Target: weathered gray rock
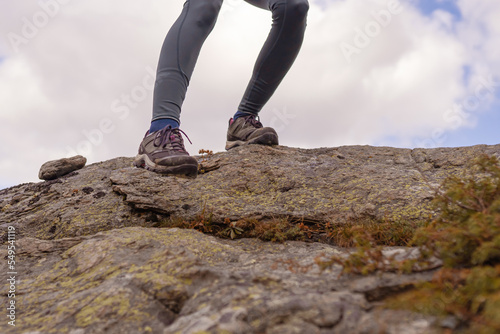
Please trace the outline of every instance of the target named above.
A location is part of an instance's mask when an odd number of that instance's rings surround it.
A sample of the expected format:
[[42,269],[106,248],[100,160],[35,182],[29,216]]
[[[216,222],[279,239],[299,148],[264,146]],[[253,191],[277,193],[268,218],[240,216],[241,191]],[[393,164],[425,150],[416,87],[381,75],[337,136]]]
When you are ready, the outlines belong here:
[[[13,328],[0,321],[0,332],[25,333],[197,333],[403,333],[434,333],[434,326],[451,327],[454,323],[404,311],[380,309],[377,304],[390,295],[432,278],[432,270],[399,276],[391,272],[364,277],[339,276],[339,267],[321,273],[314,261],[317,256],[346,255],[350,251],[321,243],[289,242],[274,244],[251,239],[223,240],[191,230],[158,229],[163,219],[176,216],[189,221],[201,215],[217,222],[250,218],[261,220],[286,217],[292,222],[341,223],[421,221],[430,219],[435,213],[430,204],[436,189],[445,177],[463,172],[469,161],[482,154],[500,156],[500,145],[483,146],[411,150],[383,147],[357,146],[306,150],[298,148],[249,146],[200,158],[200,175],[195,180],[163,176],[132,167],[132,158],[119,158],[91,165],[50,181],[21,185],[0,191],[0,221],[2,245],[7,239],[7,226],[15,227],[18,241],[16,268],[19,280],[16,293],[19,308],[17,326]],[[407,248],[386,248],[383,253],[386,257],[415,251]],[[0,261],[0,282],[7,279],[7,261]],[[1,247],[0,258],[6,258],[6,247]],[[8,299],[3,289],[2,304]]]
[[234,221],[246,218],[265,219],[287,217],[293,221],[320,222],[404,221],[420,221],[429,219],[434,213],[430,203],[438,186],[446,176],[463,172],[467,162],[481,154],[500,155],[500,145],[431,149],[401,149],[384,147],[354,146],[334,148],[305,149],[251,145],[200,158],[201,170],[210,170],[193,180],[159,175],[132,166],[132,158],[119,158],[91,165],[52,181],[20,185],[9,189],[0,190],[0,224],[10,223],[15,225],[21,236],[49,239],[87,235],[110,229],[131,226],[156,226],[163,218],[177,216],[189,220],[202,215],[210,216],[213,221],[222,222],[227,218]]
[[[113,192],[109,176],[113,170],[131,166],[131,158],[118,158],[101,163],[97,163],[54,180],[37,183],[24,184],[0,191],[0,226],[12,225],[16,228],[19,238],[25,236],[46,239],[50,239],[94,234],[100,231],[127,226],[140,226],[144,224],[148,225],[144,217],[151,217],[149,213],[134,213],[121,196]],[[7,230],[2,228],[3,233]]]
[[[339,267],[322,272],[314,264],[315,257],[346,253],[348,251],[319,243],[287,242],[282,244],[268,243],[252,239],[223,240],[191,230],[142,228],[133,227],[99,233],[93,236],[48,241],[28,238],[19,241],[18,270],[20,280],[17,293],[18,317],[16,328],[10,328],[5,321],[0,322],[0,332],[19,333],[37,332],[44,333],[67,333],[74,331],[82,334],[105,333],[235,333],[431,333],[435,319],[402,311],[379,310],[367,298],[367,294],[351,287],[366,285],[366,278],[352,277],[338,277]],[[432,272],[398,276],[390,273],[372,277],[375,281],[367,291],[394,289],[430,279]],[[6,281],[6,261],[2,261],[0,267],[0,281]],[[7,299],[6,294],[1,294],[2,306]],[[7,250],[1,249],[2,259]],[[288,263],[296,263],[296,269]],[[307,266],[309,270],[297,270]]]
[[88,159],[80,155],[78,155],[73,157],[50,161],[47,162],[42,165],[39,172],[39,178],[43,180],[52,180],[56,179],[61,176],[68,174],[84,167]]

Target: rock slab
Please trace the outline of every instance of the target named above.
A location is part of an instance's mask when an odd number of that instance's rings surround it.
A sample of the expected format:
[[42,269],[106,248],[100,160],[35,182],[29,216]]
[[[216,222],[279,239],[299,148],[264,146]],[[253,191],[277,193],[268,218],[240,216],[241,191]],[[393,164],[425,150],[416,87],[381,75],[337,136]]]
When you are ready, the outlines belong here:
[[[388,273],[370,278],[338,277],[340,268],[320,272],[313,262],[318,255],[346,254],[346,250],[319,243],[287,242],[282,244],[268,243],[253,239],[223,240],[192,230],[131,227],[99,233],[89,237],[69,238],[50,241],[30,238],[19,240],[18,270],[20,279],[16,300],[18,307],[16,328],[10,327],[5,320],[0,323],[0,333],[67,333],[90,334],[154,333],[163,334],[186,333],[306,333],[311,334],[372,333],[432,333],[435,319],[404,311],[379,309],[369,296],[386,295],[386,291],[398,291],[418,282],[429,280],[433,272],[398,276]],[[0,281],[7,280],[5,260],[0,264]],[[3,292],[0,298],[2,305],[9,300]],[[2,248],[0,255],[5,256],[6,251]]]
[[88,159],[80,155],[78,155],[73,157],[50,161],[47,162],[42,165],[39,172],[39,179],[44,180],[53,180],[57,178],[75,171],[84,167]]
[[287,218],[292,221],[308,223],[360,223],[368,221],[419,222],[429,220],[435,213],[430,203],[442,180],[449,175],[462,173],[470,161],[481,154],[500,155],[500,145],[431,149],[402,149],[386,147],[352,146],[333,148],[307,149],[251,145],[199,158],[202,172],[195,180],[160,175],[132,166],[132,158],[118,158],[91,165],[51,181],[21,185],[0,191],[0,224],[14,224],[20,236],[52,239],[90,235],[102,231],[131,226],[154,227],[169,216],[192,220],[204,215],[215,222],[236,221],[243,219],[270,220],[276,218]]
[[[349,250],[321,243],[289,242],[274,244],[251,239],[223,240],[191,230],[159,229],[162,220],[174,217],[190,220],[204,215],[217,222],[251,219],[263,220],[285,217],[294,222],[341,223],[424,221],[436,215],[430,203],[443,178],[465,172],[468,162],[483,154],[500,156],[500,145],[429,149],[404,149],[362,146],[312,149],[255,146],[239,147],[227,152],[200,157],[200,175],[195,180],[163,176],[132,167],[132,158],[118,158],[95,164],[45,182],[24,184],[0,191],[0,212],[1,244],[0,281],[7,281],[7,226],[15,227],[17,242],[16,253],[18,320],[15,329],[0,321],[0,333],[67,333],[78,334],[109,333],[320,333],[435,333],[435,318],[398,310],[380,309],[378,303],[390,294],[406,289],[417,283],[431,279],[433,271],[400,275],[387,273],[365,277],[339,277],[339,266],[321,273],[314,260],[319,256],[348,255]],[[384,254],[413,251],[405,248],[385,249]],[[9,301],[4,284],[0,296],[2,306]]]

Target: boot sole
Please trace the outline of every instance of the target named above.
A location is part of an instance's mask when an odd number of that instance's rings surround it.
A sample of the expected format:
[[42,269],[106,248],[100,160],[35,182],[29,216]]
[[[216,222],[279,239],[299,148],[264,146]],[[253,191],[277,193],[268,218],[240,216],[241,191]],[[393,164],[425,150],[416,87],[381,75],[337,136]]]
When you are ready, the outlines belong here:
[[138,154],[135,158],[133,163],[135,167],[142,168],[159,174],[166,175],[184,176],[190,178],[196,178],[198,173],[198,166],[191,163],[186,163],[173,166],[164,166],[156,164],[149,159],[147,155],[143,154],[144,155]]
[[279,144],[277,135],[273,133],[265,133],[265,134],[247,141],[239,141],[241,140],[233,141],[226,141],[226,145],[224,149],[229,150],[235,147],[240,146],[255,144],[271,146],[272,145],[277,145]]

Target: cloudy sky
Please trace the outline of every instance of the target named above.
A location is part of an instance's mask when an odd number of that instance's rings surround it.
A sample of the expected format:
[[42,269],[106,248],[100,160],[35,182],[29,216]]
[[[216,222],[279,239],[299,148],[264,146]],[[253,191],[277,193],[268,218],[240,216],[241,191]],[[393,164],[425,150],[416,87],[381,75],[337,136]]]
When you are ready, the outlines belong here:
[[[500,103],[500,0],[311,0],[306,37],[298,59],[279,89],[261,113],[261,121],[278,129],[281,145],[308,148],[366,144],[379,146],[422,147],[461,146],[499,143]],[[24,182],[36,181],[39,167],[46,161],[77,154],[85,155],[90,163],[122,156],[134,156],[150,121],[154,75],[160,49],[164,36],[181,11],[184,0],[85,0],[42,0],[38,1],[2,1],[0,8],[0,189]],[[240,0],[225,0],[217,25],[203,47],[183,108],[181,128],[188,134],[193,144],[186,143],[189,153],[197,154],[199,149],[223,151],[228,120],[235,111],[248,81],[254,62],[270,28],[271,18],[269,11],[256,8]]]

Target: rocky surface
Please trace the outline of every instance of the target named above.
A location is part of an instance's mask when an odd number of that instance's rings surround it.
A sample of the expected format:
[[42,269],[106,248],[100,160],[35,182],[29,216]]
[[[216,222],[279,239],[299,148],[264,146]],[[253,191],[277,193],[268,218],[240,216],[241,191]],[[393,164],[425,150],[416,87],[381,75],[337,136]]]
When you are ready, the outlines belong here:
[[65,158],[57,160],[49,161],[43,164],[40,169],[39,174],[39,178],[42,180],[52,180],[56,179],[61,176],[68,174],[84,167],[87,161],[85,157],[79,155],[69,158]]
[[[250,146],[199,158],[200,174],[195,180],[161,176],[132,166],[132,158],[119,158],[92,165],[50,181],[21,185],[0,191],[1,258],[6,259],[7,226],[15,227],[17,242],[18,302],[17,327],[8,326],[6,321],[0,323],[0,332],[28,333],[300,333],[431,333],[438,330],[439,320],[400,310],[387,310],[379,307],[379,302],[389,295],[431,278],[433,271],[400,275],[388,273],[364,277],[350,276],[338,277],[339,266],[321,273],[313,260],[319,256],[346,254],[350,251],[322,243],[286,242],[282,244],[268,243],[252,239],[224,240],[189,230],[155,228],[167,217],[179,217],[188,220],[207,214],[215,221],[235,221],[247,218],[262,220],[285,217],[295,222],[335,223],[372,221],[425,221],[434,215],[430,202],[439,184],[446,176],[462,172],[469,161],[481,154],[500,155],[500,146],[483,146],[417,150],[362,146],[314,149]],[[0,282],[7,280],[7,260],[0,263]],[[2,305],[7,302],[6,285],[2,285]],[[385,249],[386,254],[394,253],[396,249]],[[401,248],[402,253],[412,250]]]
[[283,147],[265,147],[253,145],[200,158],[202,173],[194,180],[159,175],[145,170],[132,167],[132,158],[119,158],[91,165],[51,181],[21,185],[0,191],[0,224],[14,224],[20,236],[53,239],[93,234],[101,231],[130,226],[154,227],[165,217],[180,217],[189,220],[203,214],[210,215],[213,221],[221,222],[228,218],[233,221],[245,218],[266,219],[285,217],[298,222],[329,222],[336,223],[386,220],[391,221],[424,221],[434,214],[429,203],[441,181],[448,175],[461,172],[468,161],[481,154],[500,155],[500,145],[434,149],[402,149],[383,147],[358,146],[314,149],[309,150]]
[[[9,331],[13,333],[234,333],[379,333],[382,329],[390,333],[432,333],[433,318],[401,311],[388,311],[375,307],[379,296],[404,289],[417,282],[430,279],[432,272],[400,276],[388,273],[379,276],[338,279],[339,267],[321,273],[314,264],[315,257],[347,252],[321,243],[286,242],[282,244],[266,243],[254,239],[222,240],[193,230],[140,228],[133,227],[104,232],[92,236],[48,241],[28,238],[20,240],[18,245],[21,252],[17,271],[22,273],[17,300],[19,309],[17,326]],[[9,327],[4,320],[0,325],[0,332],[6,332]],[[1,269],[0,280],[5,281],[7,270]]]

